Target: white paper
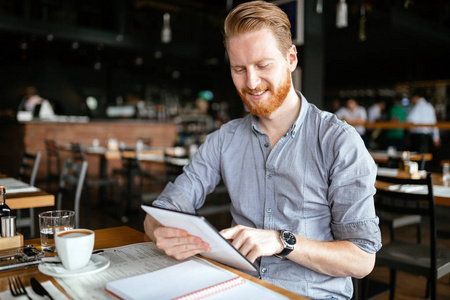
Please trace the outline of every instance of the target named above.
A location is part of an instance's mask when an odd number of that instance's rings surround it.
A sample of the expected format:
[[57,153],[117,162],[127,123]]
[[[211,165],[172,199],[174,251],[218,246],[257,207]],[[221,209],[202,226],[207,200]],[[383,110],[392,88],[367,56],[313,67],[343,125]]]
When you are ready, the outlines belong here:
[[41,190],[39,188],[32,186],[24,182],[14,178],[2,178],[4,179],[0,179],[0,185],[1,185],[5,186],[6,194],[21,193],[33,192]]
[[162,250],[158,249],[154,243],[150,242],[146,242],[114,248],[106,249],[102,254],[110,259],[110,266],[105,270],[95,274],[70,278],[55,278],[57,281],[73,299],[117,299],[105,291],[106,283],[111,281],[155,271],[181,262],[166,255]]
[[[73,278],[54,278],[74,300],[94,299],[117,300],[117,298],[105,291],[107,283],[113,281],[160,270],[183,262],[169,257],[152,242],[144,242],[115,248],[105,249],[103,255],[107,256],[110,260],[111,264],[109,268],[99,273]],[[253,282],[247,280],[244,285],[231,289],[218,295],[206,298],[211,300],[224,299],[232,299],[236,300],[243,299],[268,300],[287,299],[287,298]],[[210,263],[198,257],[193,257],[189,259],[209,266],[214,270],[218,270],[226,276],[236,277],[237,275]],[[203,274],[201,279],[199,276],[190,276],[195,281],[201,282],[205,279]],[[170,278],[167,280],[159,280],[157,284],[166,282],[173,283]],[[147,299],[159,299],[151,297]],[[172,284],[170,288],[175,288]]]

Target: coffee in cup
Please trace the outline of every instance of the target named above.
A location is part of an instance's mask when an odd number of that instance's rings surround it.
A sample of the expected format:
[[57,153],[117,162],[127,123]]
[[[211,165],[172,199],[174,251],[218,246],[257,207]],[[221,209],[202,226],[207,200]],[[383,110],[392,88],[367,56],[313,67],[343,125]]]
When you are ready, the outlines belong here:
[[95,236],[94,231],[87,229],[75,229],[73,230],[63,231],[56,234],[55,239],[56,248],[59,256],[65,269],[69,270],[73,270],[80,269],[84,267],[89,263],[94,246]]

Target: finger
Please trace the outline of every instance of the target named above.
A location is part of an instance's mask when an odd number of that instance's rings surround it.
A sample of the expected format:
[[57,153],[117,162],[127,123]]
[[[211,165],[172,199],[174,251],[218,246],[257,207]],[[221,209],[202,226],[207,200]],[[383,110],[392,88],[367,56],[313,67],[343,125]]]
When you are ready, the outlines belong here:
[[238,225],[235,226],[230,228],[224,229],[219,232],[225,239],[234,239],[237,233],[241,230],[242,230],[242,226]]
[[199,244],[182,244],[171,247],[166,250],[166,253],[171,256],[176,256],[177,254],[184,253],[196,252],[196,254],[203,252],[209,252],[210,248],[208,244],[203,242]]
[[157,247],[161,249],[165,249],[175,247],[181,245],[187,244],[200,245],[202,244],[202,240],[200,238],[193,236],[178,236],[174,237],[161,237],[157,238],[157,242],[156,243]]
[[166,227],[161,226],[161,227],[156,228],[154,232],[155,237],[159,238],[161,237],[165,238],[166,237],[184,237],[188,236],[188,233],[184,230],[176,228]]

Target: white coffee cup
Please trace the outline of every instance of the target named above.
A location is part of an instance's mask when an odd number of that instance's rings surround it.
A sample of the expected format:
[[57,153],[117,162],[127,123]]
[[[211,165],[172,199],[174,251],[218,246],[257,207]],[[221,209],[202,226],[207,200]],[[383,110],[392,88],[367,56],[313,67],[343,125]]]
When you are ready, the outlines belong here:
[[60,258],[65,269],[69,270],[73,270],[80,269],[84,267],[89,263],[94,246],[95,239],[95,235],[94,231],[87,229],[73,229],[75,230],[64,231],[60,232],[55,235],[55,243],[58,254]]

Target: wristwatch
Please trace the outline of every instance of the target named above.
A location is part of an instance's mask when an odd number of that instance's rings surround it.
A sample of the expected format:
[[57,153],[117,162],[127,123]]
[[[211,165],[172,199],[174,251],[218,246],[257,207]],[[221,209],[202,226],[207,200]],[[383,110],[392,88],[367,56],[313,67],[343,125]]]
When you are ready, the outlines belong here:
[[280,239],[284,246],[284,249],[279,253],[274,256],[276,256],[280,258],[282,258],[286,256],[292,252],[293,251],[296,244],[296,240],[295,236],[292,232],[285,230],[281,230],[280,233]]

